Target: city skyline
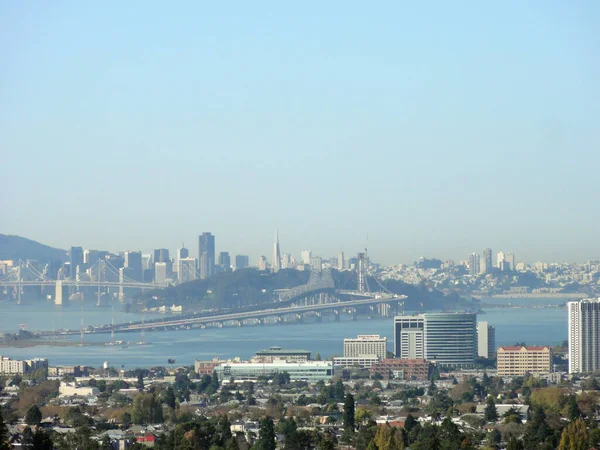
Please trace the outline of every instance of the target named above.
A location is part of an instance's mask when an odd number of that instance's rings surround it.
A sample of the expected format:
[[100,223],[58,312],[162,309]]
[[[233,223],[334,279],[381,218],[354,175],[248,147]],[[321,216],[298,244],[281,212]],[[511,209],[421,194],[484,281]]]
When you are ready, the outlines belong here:
[[595,39],[600,12],[596,2],[563,3],[556,1],[473,6],[448,3],[402,5],[390,2],[378,8],[355,4],[299,5],[201,5],[188,1],[167,15],[160,3],[92,5],[7,3],[0,6],[0,52],[7,68],[1,74],[0,132],[5,176],[0,202],[3,212],[0,230],[64,248],[76,243],[106,249],[176,247],[182,239],[192,248],[196,232],[208,228],[220,236],[222,247],[254,255],[271,255],[273,225],[281,230],[282,247],[293,253],[309,247],[324,255],[363,248],[367,233],[369,250],[382,263],[409,262],[426,255],[457,259],[484,247],[513,248],[522,260],[585,260],[600,256],[600,244],[592,239],[600,212],[594,207],[600,188],[593,181],[600,156],[594,149],[600,137],[595,118],[600,115],[599,64]]

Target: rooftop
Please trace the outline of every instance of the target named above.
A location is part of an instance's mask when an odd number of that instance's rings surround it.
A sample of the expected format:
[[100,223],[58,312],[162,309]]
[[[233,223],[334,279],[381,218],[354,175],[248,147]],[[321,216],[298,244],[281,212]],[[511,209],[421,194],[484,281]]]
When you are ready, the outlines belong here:
[[256,355],[280,355],[287,354],[285,355],[297,354],[299,355],[310,354],[311,352],[307,350],[291,349],[283,349],[277,346],[273,346],[266,349],[261,350],[256,353]]

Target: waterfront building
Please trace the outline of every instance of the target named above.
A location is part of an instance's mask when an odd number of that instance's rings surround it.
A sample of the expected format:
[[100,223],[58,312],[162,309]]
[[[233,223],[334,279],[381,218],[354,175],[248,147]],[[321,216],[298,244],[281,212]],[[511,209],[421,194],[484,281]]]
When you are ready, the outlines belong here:
[[429,363],[424,359],[384,359],[379,362],[372,365],[370,369],[371,375],[379,374],[388,379],[418,380],[423,381],[428,379],[430,363]]
[[48,369],[48,359],[42,358],[36,358],[24,360],[16,360],[0,355],[0,376],[15,375],[24,375],[36,372],[38,370],[43,368]]
[[270,363],[276,360],[283,360],[289,362],[301,362],[310,360],[311,352],[306,350],[283,349],[277,346],[273,346],[257,352],[255,356],[252,358],[251,362],[266,362]]
[[236,255],[235,258],[235,265],[236,269],[239,269],[244,268],[249,266],[249,256],[247,255]]
[[208,375],[212,376],[215,368],[217,365],[222,364],[228,362],[221,359],[217,357],[210,360],[195,360],[194,367],[195,372],[199,375]]
[[333,361],[334,367],[340,367],[344,368],[351,367],[370,368],[382,359],[376,355],[372,355],[364,354],[364,355],[348,357],[334,357]]
[[203,280],[215,273],[215,236],[208,232],[204,232],[199,237],[199,250],[198,254],[200,266],[200,275]]
[[477,323],[477,327],[478,357],[491,358],[495,353],[496,348],[495,337],[495,326],[489,325],[487,321],[482,321]]
[[375,355],[377,358],[382,359],[386,358],[387,354],[387,337],[382,337],[379,335],[358,335],[357,338],[348,338],[344,339],[344,358],[357,357],[365,355]]
[[62,366],[48,367],[48,377],[62,377],[65,375],[70,375],[75,377],[79,377],[83,375],[83,371],[81,370],[81,366],[76,365],[74,366]]
[[229,362],[220,364],[214,367],[214,370],[217,375],[219,381],[226,381],[232,378],[237,382],[248,381],[255,381],[260,377],[264,376],[268,377],[283,373],[287,373],[292,381],[305,381],[310,382],[327,381],[331,380],[333,373],[333,363],[330,361],[318,361],[288,362],[280,360],[276,360],[270,363],[265,363]]
[[568,302],[568,339],[569,373],[583,373],[596,371],[600,369],[600,298],[598,299],[589,299]]
[[425,359],[436,363],[442,366],[452,366],[465,368],[473,366],[477,353],[476,314],[470,313],[426,313],[412,316],[397,316],[394,320],[394,329],[395,345],[394,352],[397,358],[410,359]]
[[547,374],[551,372],[552,356],[551,348],[547,346],[500,346],[497,351],[497,366],[498,376],[523,376],[526,374],[536,375]]
[[279,242],[279,237],[277,229],[276,231],[276,235],[274,243],[273,253],[272,270],[273,273],[277,273],[281,268],[281,256]]

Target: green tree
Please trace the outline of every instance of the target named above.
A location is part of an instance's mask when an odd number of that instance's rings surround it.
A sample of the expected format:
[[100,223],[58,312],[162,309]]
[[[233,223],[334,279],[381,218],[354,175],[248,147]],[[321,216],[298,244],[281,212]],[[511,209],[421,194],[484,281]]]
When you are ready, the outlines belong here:
[[484,413],[485,420],[488,422],[496,422],[498,419],[498,414],[493,397],[489,396],[487,399],[486,406]]
[[145,386],[144,383],[144,379],[143,374],[144,373],[140,372],[137,377],[136,387],[138,390],[143,391]]
[[162,406],[156,399],[153,393],[144,393],[140,392],[134,397],[133,406],[131,414],[132,421],[137,424],[155,424],[163,422]]
[[41,421],[42,417],[42,413],[37,405],[32,405],[27,411],[25,416],[25,420],[26,424],[31,425],[38,425]]
[[276,450],[275,430],[273,420],[269,417],[265,417],[259,421],[259,436],[258,445],[261,450]]
[[33,435],[33,450],[54,450],[54,445],[51,438],[50,438],[49,434],[45,433],[42,429],[38,428]]
[[589,436],[585,422],[580,417],[572,422],[563,429],[559,445],[557,450],[587,450],[589,447],[588,442]]
[[507,445],[506,450],[524,450],[524,446],[523,442],[515,437],[511,437],[508,442]]
[[353,433],[355,429],[355,403],[354,396],[350,393],[346,395],[344,405],[343,420],[343,424],[345,433]]
[[440,444],[440,450],[452,450],[461,448],[463,437],[457,425],[452,421],[450,417],[446,417],[439,428],[438,433],[438,437]]
[[341,379],[336,381],[334,392],[335,400],[340,401],[344,400],[345,394],[344,384],[343,383]]
[[8,430],[3,417],[1,409],[0,411],[0,450],[10,450],[12,446],[8,443],[9,439],[9,435]]
[[163,398],[164,403],[172,409],[175,409],[176,403],[175,395],[172,386],[169,386],[164,392],[164,400]]

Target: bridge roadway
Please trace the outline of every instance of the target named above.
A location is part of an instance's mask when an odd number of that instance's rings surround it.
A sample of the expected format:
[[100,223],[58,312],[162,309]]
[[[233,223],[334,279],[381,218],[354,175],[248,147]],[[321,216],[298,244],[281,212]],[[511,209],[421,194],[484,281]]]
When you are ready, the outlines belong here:
[[[258,319],[273,316],[279,316],[291,314],[299,314],[310,312],[323,311],[374,305],[402,301],[408,297],[401,295],[382,295],[377,298],[372,298],[337,302],[331,303],[312,305],[288,307],[237,313],[220,314],[216,315],[181,319],[171,319],[158,322],[126,324],[119,324],[114,326],[114,332],[127,332],[174,327],[207,324],[218,322],[239,321],[251,319]],[[86,333],[111,333],[112,329],[112,325],[104,325],[106,326],[95,327]],[[81,330],[70,330],[60,332],[60,334],[79,334]],[[41,334],[55,334],[57,333],[43,332]]]

